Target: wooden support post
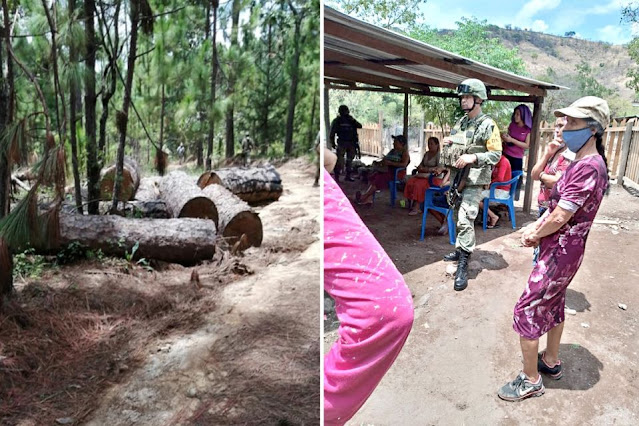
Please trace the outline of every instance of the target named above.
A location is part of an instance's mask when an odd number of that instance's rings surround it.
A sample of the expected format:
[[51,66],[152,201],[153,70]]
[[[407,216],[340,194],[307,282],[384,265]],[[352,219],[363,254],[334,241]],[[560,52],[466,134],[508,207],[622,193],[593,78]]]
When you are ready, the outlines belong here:
[[378,113],[379,121],[379,141],[378,139],[379,145],[379,156],[383,158],[384,152],[384,136],[383,117],[383,113],[380,109]]
[[419,145],[420,157],[423,157],[425,150],[426,147],[425,134],[424,130],[426,121],[425,120],[425,112],[420,119],[419,136],[418,141],[419,139]]
[[532,126],[530,141],[526,174],[526,181],[524,201],[523,209],[526,214],[530,213],[531,207],[534,182],[531,178],[532,174],[532,170],[537,160],[537,155],[540,139],[540,134],[539,130],[541,119],[541,105],[543,102],[543,97],[535,97],[534,104]]
[[327,143],[327,148],[332,148],[333,141],[329,141],[330,127],[330,123],[329,100],[329,88],[325,83],[324,88],[324,96],[323,103],[324,111],[325,131],[325,135]]
[[622,143],[622,147],[620,160],[619,171],[617,177],[617,184],[623,184],[623,177],[624,179],[630,147],[632,139],[633,127],[635,123],[635,119],[631,118],[627,122]]
[[403,126],[404,126],[403,130],[403,134],[406,140],[408,140],[408,126],[409,104],[409,94],[405,92],[404,99],[404,109]]

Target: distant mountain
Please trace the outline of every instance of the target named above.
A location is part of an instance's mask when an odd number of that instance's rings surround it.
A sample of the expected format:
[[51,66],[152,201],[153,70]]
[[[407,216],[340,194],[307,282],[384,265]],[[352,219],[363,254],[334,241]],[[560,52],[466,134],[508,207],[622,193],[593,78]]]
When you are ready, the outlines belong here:
[[533,78],[549,81],[574,89],[578,87],[577,72],[577,66],[583,61],[589,65],[596,80],[608,88],[616,90],[620,97],[628,101],[632,101],[637,97],[632,89],[627,88],[625,84],[628,79],[626,75],[627,70],[636,65],[629,56],[626,46],[614,45],[604,42],[596,42],[570,37],[562,37],[526,30],[506,29],[491,25],[487,28],[493,36],[498,38],[508,47],[514,47],[518,49],[522,58],[525,62],[527,70]]

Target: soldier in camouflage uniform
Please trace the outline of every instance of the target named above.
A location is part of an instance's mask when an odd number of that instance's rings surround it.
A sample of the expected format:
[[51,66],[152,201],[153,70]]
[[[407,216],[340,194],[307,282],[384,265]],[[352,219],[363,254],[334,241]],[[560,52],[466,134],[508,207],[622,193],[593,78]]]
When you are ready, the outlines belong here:
[[335,145],[335,136],[337,136],[337,164],[334,171],[335,177],[335,181],[339,182],[339,175],[344,165],[344,155],[346,155],[346,179],[350,181],[354,180],[351,176],[351,168],[352,162],[358,151],[358,140],[357,129],[363,126],[350,115],[350,111],[346,105],[340,105],[338,110],[339,116],[332,121],[329,136],[329,145],[332,149]]
[[460,99],[460,106],[466,113],[455,125],[449,137],[444,138],[441,158],[443,164],[451,170],[451,182],[453,182],[457,174],[462,172],[465,167],[469,166],[468,172],[461,195],[461,202],[454,206],[454,213],[457,225],[456,250],[443,258],[447,261],[459,261],[455,277],[454,290],[459,291],[464,290],[468,283],[468,276],[467,271],[469,258],[475,247],[474,221],[477,216],[483,186],[490,184],[492,168],[500,159],[502,150],[500,133],[496,123],[489,117],[481,112],[481,105],[487,98],[487,92],[484,84],[479,79],[466,79],[458,86],[457,93]]

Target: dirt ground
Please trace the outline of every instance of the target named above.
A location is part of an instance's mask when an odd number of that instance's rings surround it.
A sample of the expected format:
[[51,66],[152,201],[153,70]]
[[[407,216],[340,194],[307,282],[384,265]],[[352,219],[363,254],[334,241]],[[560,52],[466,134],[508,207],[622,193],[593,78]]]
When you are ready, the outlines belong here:
[[[600,424],[639,425],[639,337],[637,333],[639,318],[639,266],[636,262],[639,251],[639,199],[615,184],[603,203],[589,237],[585,258],[580,270],[568,290],[566,305],[577,313],[567,316],[560,354],[566,374],[560,381],[544,380],[546,395],[514,404],[499,400],[495,392],[505,383],[513,379],[522,367],[518,336],[512,329],[512,312],[531,270],[532,250],[519,244],[519,233],[513,230],[505,216],[501,220],[501,227],[483,232],[480,225],[476,225],[478,247],[472,256],[469,286],[464,292],[453,292],[453,282],[441,257],[452,249],[447,237],[435,235],[436,221],[430,216],[425,241],[419,241],[421,217],[409,217],[405,209],[389,207],[387,190],[377,198],[372,208],[355,208],[402,272],[414,297],[415,319],[412,331],[401,353],[378,387],[349,425],[416,425],[461,424],[504,425],[535,424]],[[323,345],[326,352],[336,335],[336,323],[328,323]],[[535,219],[535,215],[525,215],[519,207],[516,215],[517,229]],[[363,185],[357,182],[341,184],[346,194],[351,195]],[[541,339],[540,350],[545,347],[545,338]]]
[[[40,279],[17,283],[18,296],[0,312],[0,424],[14,425],[69,424],[106,425],[318,424],[320,412],[319,371],[320,347],[317,335],[321,323],[318,309],[321,244],[319,234],[321,216],[319,188],[312,188],[314,167],[304,159],[296,159],[279,166],[285,192],[278,201],[258,208],[264,229],[263,246],[247,250],[242,257],[234,257],[220,249],[213,260],[198,266],[156,265],[153,272],[121,260],[108,259],[76,262],[72,265],[47,269]],[[199,285],[192,279],[194,272],[199,276]]]

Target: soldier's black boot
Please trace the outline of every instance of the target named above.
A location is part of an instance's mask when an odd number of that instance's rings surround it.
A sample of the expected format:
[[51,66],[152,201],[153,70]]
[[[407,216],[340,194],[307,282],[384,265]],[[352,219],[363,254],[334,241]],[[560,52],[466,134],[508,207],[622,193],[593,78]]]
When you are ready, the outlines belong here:
[[346,180],[352,182],[355,180],[351,175],[351,170],[347,170],[346,175]]
[[468,264],[470,255],[471,254],[461,249],[460,252],[457,270],[455,275],[454,288],[455,291],[462,291],[467,287],[468,283]]
[[460,257],[460,253],[461,249],[456,249],[456,250],[444,256],[443,259],[445,261],[458,261]]

